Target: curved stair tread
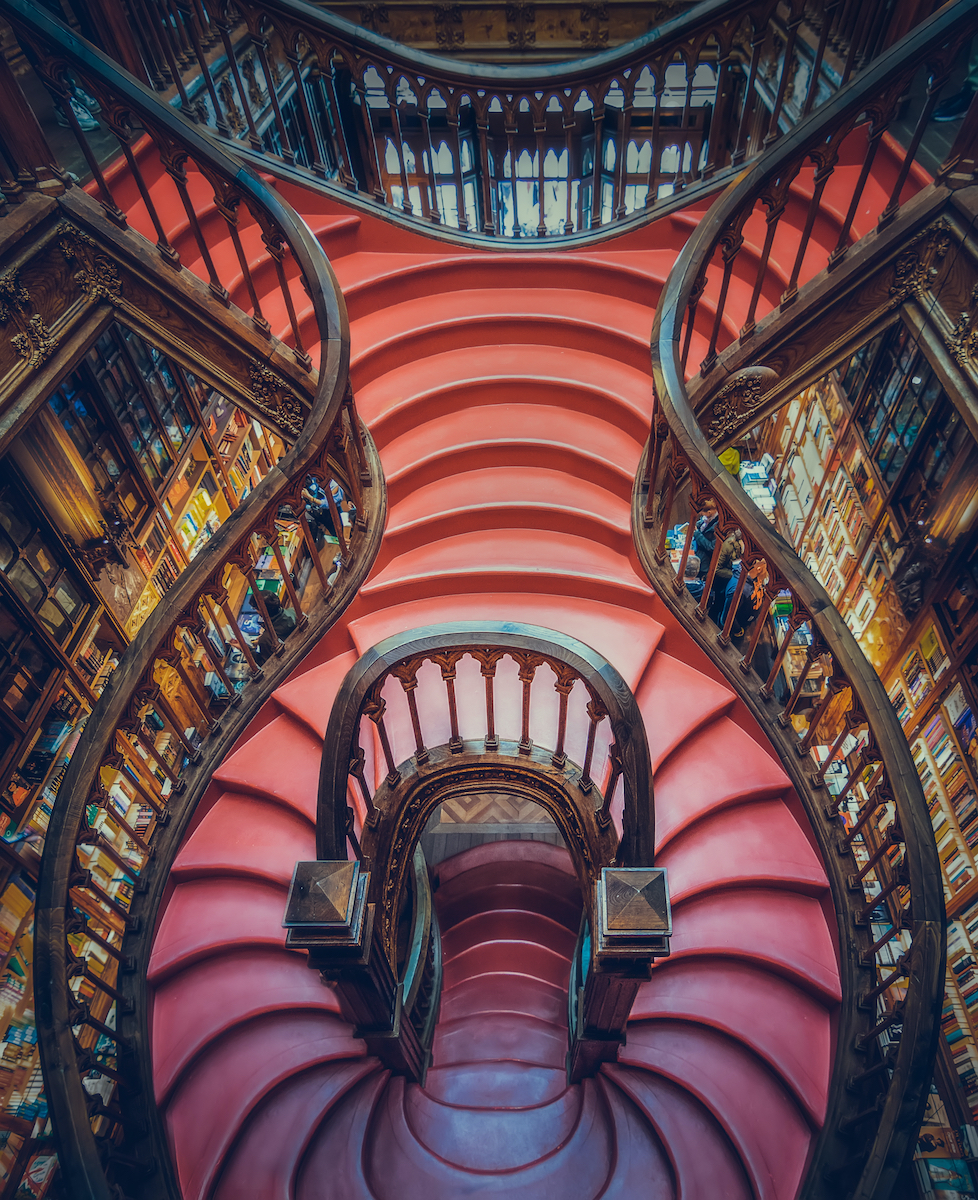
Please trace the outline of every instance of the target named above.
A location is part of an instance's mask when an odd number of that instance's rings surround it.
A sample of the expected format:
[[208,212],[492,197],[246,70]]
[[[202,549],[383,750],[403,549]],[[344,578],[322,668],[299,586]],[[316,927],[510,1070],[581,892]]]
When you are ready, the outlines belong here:
[[454,1028],[465,1020],[479,1021],[485,1013],[524,1014],[558,1026],[566,1026],[567,1020],[566,980],[561,986],[548,983],[540,978],[516,971],[500,971],[496,970],[471,976],[443,991],[438,1019],[446,1025],[452,1023]]
[[829,1003],[839,1001],[841,994],[833,933],[828,928],[822,906],[817,899],[786,890],[766,887],[726,889],[691,899],[674,908],[673,961],[685,956],[706,956],[733,957],[752,962],[781,975]]
[[552,891],[542,883],[510,876],[495,880],[473,880],[471,891],[462,886],[452,887],[450,879],[441,884],[437,904],[442,933],[446,936],[453,924],[481,911],[484,906],[495,906],[536,912],[562,925],[576,936],[580,922],[581,903],[576,878],[563,887],[563,880],[556,881]]
[[[738,1040],[763,1058],[792,1091],[814,1125],[820,1124],[824,1116],[832,1064],[833,1034],[829,1009],[822,1001],[779,976],[733,959],[717,960],[678,959],[659,962],[650,982],[642,984],[631,1011],[630,1022],[671,1018],[706,1024]],[[717,993],[722,994],[723,1004],[717,1005]]]
[[[526,500],[516,494],[507,502],[483,501],[477,492],[469,492],[469,503],[463,502],[461,484],[454,494],[454,503],[451,508],[419,518],[411,524],[392,529],[387,536],[384,554],[377,559],[378,570],[393,559],[450,536],[519,528],[578,536],[604,546],[625,557],[630,553],[631,535],[622,504],[589,508],[582,505],[580,497],[568,503],[566,499],[543,502]],[[438,483],[452,483],[451,476],[440,479]]]
[[521,909],[506,909],[495,907],[490,910],[475,914],[446,926],[442,934],[442,962],[447,963],[459,953],[470,950],[479,944],[509,940],[528,943],[538,943],[542,949],[563,956],[569,961],[573,954],[577,936],[563,924],[531,910]]
[[349,1025],[328,1014],[300,1010],[269,1015],[236,1028],[208,1047],[178,1082],[165,1107],[165,1124],[175,1151],[174,1160],[185,1200],[197,1200],[206,1196],[241,1125],[266,1095],[295,1074],[319,1063],[363,1057],[363,1045],[352,1038]]
[[750,799],[768,799],[784,795],[791,785],[781,765],[728,717],[721,717],[691,735],[655,774],[656,832],[657,852],[673,838],[707,815]]
[[439,293],[424,300],[408,300],[359,316],[351,331],[358,355],[367,354],[393,336],[411,336],[440,326],[443,322],[455,325],[485,322],[495,327],[502,318],[523,322],[548,322],[575,328],[586,325],[623,340],[634,341],[644,349],[646,363],[654,309],[651,305],[620,297],[607,296],[600,307],[582,308],[580,292],[565,288],[547,287],[541,279],[537,286],[524,287],[502,284],[487,288],[465,287]]
[[[601,1200],[676,1200],[677,1193],[675,1172],[655,1128],[638,1105],[634,1103],[625,1091],[610,1084],[607,1079],[599,1076],[594,1082],[601,1090],[614,1132],[615,1155],[614,1168],[606,1188],[601,1194]],[[728,1200],[727,1194],[714,1191],[709,1194]]]
[[155,986],[175,971],[228,947],[264,946],[281,947],[284,943],[282,924],[288,888],[263,881],[224,877],[189,880],[175,887],[160,921],[154,941],[147,977]]
[[589,396],[609,419],[643,445],[642,424],[647,425],[650,413],[650,383],[648,373],[609,357],[570,348],[535,346],[530,353],[526,347],[488,343],[477,353],[471,348],[442,350],[410,365],[379,375],[361,388],[357,398],[358,411],[381,447],[408,432],[419,408],[434,421],[474,407],[496,407],[517,400],[529,406],[547,403],[548,394],[561,410],[586,414]]
[[[410,429],[380,443],[379,448],[386,475],[393,481],[414,464],[448,452],[455,446],[521,441],[527,444],[586,450],[589,456],[617,464],[632,478],[642,450],[641,442],[611,420],[612,414],[602,410],[575,413],[551,402],[553,398],[549,389],[537,399],[527,397],[523,388],[504,389],[498,385],[496,404],[469,405],[433,420],[416,420]],[[539,465],[546,467],[548,462],[544,451]]]
[[567,1048],[567,1029],[550,1020],[539,1019],[526,1013],[488,1012],[479,1015],[478,1022],[465,1018],[449,1022],[440,1021],[435,1034],[432,1053],[434,1062],[439,1066],[502,1059],[525,1062],[533,1065],[560,1068],[565,1064]]
[[322,747],[322,740],[290,716],[280,715],[243,743],[237,746],[213,774],[213,779],[227,788],[289,803],[315,823]]
[[476,317],[456,310],[457,292],[436,298],[436,302],[417,302],[410,313],[404,313],[400,325],[388,320],[388,310],[379,315],[387,333],[379,337],[369,318],[360,318],[351,330],[351,377],[354,390],[366,388],[380,378],[413,365],[418,358],[469,348],[475,356],[488,344],[524,348],[529,355],[542,348],[560,347],[589,353],[649,375],[649,334],[652,318],[651,309],[641,310],[643,332],[632,331],[633,321],[626,319],[622,326],[588,318],[586,308],[579,301],[574,318],[564,318],[545,312],[526,311],[517,293],[499,295],[492,306]]
[[653,656],[634,693],[645,722],[653,770],[656,774],[670,754],[697,730],[722,715],[726,714],[735,702],[735,696],[727,687],[679,659],[660,651]]
[[660,1142],[671,1162],[675,1180],[675,1200],[757,1200],[736,1150],[712,1113],[683,1087],[642,1069],[616,1064],[607,1064],[602,1067],[602,1081],[608,1081],[632,1099],[658,1134]]
[[[649,417],[647,413],[649,380],[643,376],[641,388],[636,377],[617,378],[613,363],[608,371],[595,369],[584,379],[570,373],[574,364],[567,361],[567,349],[554,361],[537,352],[511,362],[512,369],[504,375],[462,372],[457,361],[440,362],[451,351],[431,356],[435,361],[423,375],[420,371],[414,381],[404,379],[402,370],[381,376],[363,389],[374,398],[371,432],[380,447],[411,431],[422,412],[424,420],[433,422],[470,408],[491,408],[516,402],[532,407],[542,404],[560,408],[562,412],[587,416],[599,405],[602,417],[641,445],[646,440]],[[485,347],[501,354],[505,347]],[[603,369],[609,359],[597,364]]]
[[334,1062],[294,1075],[267,1097],[242,1125],[233,1144],[228,1150],[209,1200],[240,1200],[244,1197],[258,1197],[262,1200],[293,1200],[295,1167],[302,1159],[309,1143],[328,1114],[359,1082],[379,1071],[375,1059]]
[[321,741],[325,736],[332,704],[345,676],[357,660],[358,656],[354,651],[347,651],[300,675],[294,675],[274,691],[274,699],[287,713],[304,724],[310,733]]
[[450,1200],[476,1192],[502,1200],[524,1200],[528,1196],[571,1194],[583,1200],[601,1195],[614,1159],[613,1132],[604,1100],[594,1084],[584,1084],[580,1116],[564,1142],[554,1147],[548,1156],[521,1169],[492,1173],[455,1167],[420,1147],[404,1117],[403,1080],[394,1078],[378,1104],[372,1121],[366,1157],[369,1182],[377,1200]]
[[225,794],[207,812],[181,847],[171,872],[171,878],[178,881],[210,875],[227,874],[250,875],[289,887],[296,861],[315,856],[315,825],[304,815],[257,797]]
[[480,1173],[505,1172],[522,1169],[548,1156],[565,1143],[577,1125],[583,1101],[582,1088],[568,1086],[556,1097],[536,1105],[526,1104],[520,1107],[474,1107],[463,1104],[450,1104],[432,1097],[415,1084],[408,1084],[402,1093],[405,1124],[419,1144],[433,1155],[462,1169]]
[[[497,280],[499,288],[511,287],[515,256],[467,249],[452,254],[443,250],[404,254],[363,248],[333,264],[348,307],[351,322],[383,306],[471,288],[474,279],[488,288]],[[675,243],[664,233],[665,246],[619,256],[589,252],[564,252],[558,255],[530,251],[520,254],[518,262],[519,275],[529,286],[562,287],[589,295],[611,296],[653,306],[676,257]]]
[[179,1076],[205,1046],[237,1024],[277,1010],[312,1008],[339,1015],[339,1005],[333,992],[323,985],[317,973],[309,971],[305,955],[279,947],[251,947],[215,954],[175,974],[155,987],[153,998],[152,1042],[156,1095],[165,1097]]
[[557,987],[565,985],[569,964],[569,955],[546,948],[535,942],[510,939],[499,939],[468,947],[456,953],[444,963],[444,987],[449,988],[473,974],[488,975],[497,972],[512,971]]
[[496,1060],[488,1063],[480,1061],[443,1066],[434,1064],[428,1068],[424,1090],[430,1096],[447,1104],[492,1108],[526,1107],[551,1102],[567,1089],[566,1071],[561,1068],[543,1067],[525,1063]]
[[588,480],[568,478],[564,473],[543,466],[536,468],[515,468],[496,466],[446,476],[423,486],[402,499],[389,513],[385,540],[398,538],[406,531],[447,514],[464,513],[470,507],[500,507],[508,512],[514,503],[539,507],[552,506],[599,515],[616,527],[629,529],[630,509],[624,498]]
[[451,587],[454,580],[468,577],[474,582],[490,577],[497,577],[502,585],[521,576],[535,576],[542,582],[559,579],[568,587],[578,587],[586,594],[592,594],[602,587],[647,594],[648,590],[627,558],[606,547],[575,535],[528,529],[501,529],[454,535],[399,556],[391,561],[362,588],[365,597],[372,597],[388,589],[418,588],[422,584]]
[[816,896],[826,893],[828,883],[823,866],[807,838],[785,805],[779,800],[758,800],[713,811],[669,841],[656,857],[657,864],[668,869],[670,896],[674,906],[708,888],[766,883]]
[[627,1045],[621,1050],[619,1062],[664,1077],[693,1095],[713,1114],[735,1146],[759,1200],[789,1200],[796,1194],[811,1144],[811,1126],[793,1096],[763,1062],[737,1042],[713,1030],[676,1022],[655,1021],[630,1024]]
[[305,1152],[294,1168],[294,1200],[323,1200],[323,1180],[330,1180],[331,1187],[330,1200],[378,1200],[365,1176],[365,1144],[370,1128],[373,1114],[388,1084],[391,1075],[385,1070],[378,1070],[366,1076],[351,1087],[307,1141]]

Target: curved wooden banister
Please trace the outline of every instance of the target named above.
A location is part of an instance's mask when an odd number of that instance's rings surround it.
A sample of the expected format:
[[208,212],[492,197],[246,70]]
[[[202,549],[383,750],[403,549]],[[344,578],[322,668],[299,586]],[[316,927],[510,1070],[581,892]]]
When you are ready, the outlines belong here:
[[[47,1102],[55,1125],[61,1170],[74,1198],[110,1200],[122,1191],[159,1196],[179,1195],[153,1097],[144,979],[151,933],[172,857],[212,772],[270,694],[353,599],[378,550],[385,517],[385,489],[376,450],[359,420],[349,384],[349,332],[345,304],[323,250],[304,222],[252,173],[102,56],[25,0],[2,0],[0,10],[41,52],[52,89],[81,84],[102,102],[105,122],[116,134],[146,203],[144,219],[162,228],[141,173],[154,153],[188,213],[188,238],[199,253],[191,273],[161,231],[155,248],[131,227],[114,195],[120,179],[96,172],[93,190],[113,233],[166,280],[176,271],[198,276],[187,285],[227,308],[264,352],[253,378],[255,408],[276,420],[292,446],[214,534],[142,625],[96,704],[70,761],[47,832],[35,909],[36,1008]],[[308,473],[337,483],[356,508],[348,531],[330,500],[338,544],[321,552],[307,521],[301,493]],[[296,618],[294,629],[276,634],[256,577],[264,555],[281,573],[282,603]],[[262,655],[245,636],[239,606],[249,591],[273,643]],[[302,595],[285,554],[307,550],[312,568]],[[90,217],[95,205],[71,189],[63,204]],[[257,291],[278,301],[275,330],[261,309]],[[200,209],[201,183],[213,191],[216,207],[209,219]],[[265,270],[271,279],[258,289],[251,276]],[[144,133],[135,167],[135,129]],[[222,337],[217,324],[205,336]]]
[[[806,807],[828,868],[839,920],[843,989],[834,1075],[826,1119],[802,1195],[886,1200],[912,1148],[929,1089],[938,1037],[946,953],[941,872],[931,823],[906,739],[884,687],[825,591],[721,465],[714,451],[756,421],[778,377],[750,348],[759,322],[789,324],[795,299],[818,287],[831,303],[831,270],[871,228],[854,221],[857,205],[882,229],[893,222],[925,121],[958,48],[973,29],[978,5],[969,0],[941,10],[784,138],[730,187],[683,248],[663,290],[653,329],[652,350],[655,391],[652,433],[636,483],[632,517],[639,556],[658,594],[722,670],[769,733]],[[864,170],[832,256],[817,260],[806,240],[845,138],[865,136],[868,113],[868,164],[903,91],[923,60],[936,64],[915,133],[890,195],[870,199]],[[740,578],[722,628],[706,616],[722,540],[736,529],[744,540]],[[699,604],[685,587],[684,575],[696,521],[711,500],[719,510],[715,548]],[[797,220],[780,227],[792,182],[807,163],[816,169],[800,250]],[[776,682],[790,641],[808,637],[805,667],[788,693],[775,698]],[[762,297],[767,262],[793,263],[780,305]],[[750,307],[727,299],[737,272],[754,287]],[[744,597],[755,612],[751,631],[738,635]],[[763,663],[759,648],[766,631],[776,636]],[[780,644],[772,614],[776,605],[786,625]],[[807,677],[824,679],[811,699],[805,689]],[[670,550],[670,529],[678,524],[682,540]],[[786,237],[792,253],[779,252],[778,236]],[[826,784],[832,764],[839,770],[831,789]],[[702,357],[696,377],[686,362]]]
[[[435,236],[506,244],[509,238],[591,237],[677,206],[676,196],[690,187],[715,188],[717,177],[758,154],[817,103],[821,87],[864,67],[900,29],[916,21],[918,5],[907,0],[894,23],[885,0],[868,0],[855,20],[853,6],[792,0],[786,7],[771,0],[707,0],[624,45],[568,62],[511,66],[463,62],[411,49],[302,0],[238,0],[213,6],[180,2],[174,16],[151,0],[131,0],[147,78],[162,91],[175,90],[180,109],[250,159],[307,184],[335,186],[415,222],[420,218]],[[803,60],[810,73],[805,95],[793,96],[796,67]],[[713,85],[693,83],[701,66]]]
[[[458,661],[464,656],[475,658],[486,681],[486,709],[482,753],[501,753],[494,712],[493,684],[499,660],[506,656],[519,663],[522,688],[522,735],[507,753],[528,759],[533,746],[529,734],[531,695],[538,667],[546,664],[552,670],[560,705],[555,745],[545,749],[552,766],[574,778],[586,795],[597,782],[604,795],[595,832],[610,827],[611,802],[620,776],[624,799],[621,842],[612,851],[614,861],[626,866],[651,865],[654,860],[654,819],[651,766],[644,724],[632,692],[612,665],[578,640],[551,630],[523,624],[465,621],[413,630],[391,637],[367,652],[349,672],[334,702],[324,744],[317,826],[317,851],[321,859],[344,859],[349,828],[347,792],[353,764],[361,763],[361,726],[365,720],[374,723],[386,760],[389,784],[396,784],[407,767],[396,760],[386,733],[384,686],[389,679],[398,679],[405,695],[417,745],[410,759],[414,769],[426,768],[430,758],[414,695],[420,666],[429,661],[439,666],[453,730],[448,754],[462,755],[454,688]],[[578,680],[587,696],[588,740],[576,766],[567,755],[568,698]],[[399,814],[381,812],[373,803],[374,790],[362,778],[356,777],[368,808],[364,826],[372,831],[384,820],[398,819]],[[596,729],[607,716],[614,744],[603,758],[594,759]],[[594,846],[590,856],[599,866],[612,860],[601,856]]]

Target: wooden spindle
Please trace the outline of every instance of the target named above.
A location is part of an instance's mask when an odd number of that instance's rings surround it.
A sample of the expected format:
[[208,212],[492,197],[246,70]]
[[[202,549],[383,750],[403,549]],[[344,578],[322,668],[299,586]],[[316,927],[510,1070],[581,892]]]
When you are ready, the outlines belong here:
[[586,709],[589,720],[589,725],[583,766],[579,785],[582,791],[589,792],[593,783],[590,774],[592,764],[597,725],[607,716],[607,712],[598,700],[592,699],[588,704]]
[[364,713],[375,725],[385,758],[388,772],[386,780],[388,786],[395,786],[401,779],[400,773],[395,763],[389,737],[384,719],[384,715],[386,711],[386,702],[380,694],[381,680],[379,684],[375,686],[370,697],[364,705]]
[[302,120],[312,157],[311,169],[315,175],[325,179],[328,174],[324,159],[325,157],[317,124],[313,120],[308,101],[305,82],[302,75],[300,60],[297,49],[293,46],[291,53],[286,52],[286,59],[290,64],[295,84],[295,95],[298,99]]
[[365,761],[365,753],[362,747],[357,745],[351,757],[349,768],[349,774],[354,777],[360,789],[366,809],[366,817],[365,824],[372,826],[376,824],[379,815],[378,811],[374,806],[372,793],[366,781],[364,769]]
[[446,687],[451,732],[449,743],[451,753],[461,753],[463,746],[459,731],[455,684],[457,669],[457,664],[463,652],[450,650],[432,655],[432,660],[441,668],[441,675]]
[[425,744],[418,710],[416,693],[418,684],[417,676],[418,664],[408,662],[400,664],[392,670],[391,674],[399,681],[406,698],[416,745],[415,758],[418,765],[422,765],[428,761],[430,756]]
[[555,750],[551,760],[552,764],[559,769],[563,769],[566,765],[567,757],[565,751],[565,745],[569,696],[574,686],[576,679],[575,673],[566,665],[558,663],[551,663],[556,675],[554,686],[559,698],[559,704],[557,734]]
[[536,669],[541,661],[536,655],[516,653],[513,656],[519,665],[518,677],[523,686],[522,693],[521,732],[518,748],[520,754],[529,754],[533,744],[530,738],[530,717],[532,684]]
[[485,681],[486,703],[486,725],[485,752],[490,753],[498,750],[498,738],[496,734],[494,720],[494,681],[498,663],[504,652],[490,648],[483,648],[472,652],[472,656],[480,663],[481,673]]
[[717,635],[717,642],[723,646],[729,645],[731,631],[737,615],[747,578],[747,571],[742,562],[734,593],[725,618],[722,629]]

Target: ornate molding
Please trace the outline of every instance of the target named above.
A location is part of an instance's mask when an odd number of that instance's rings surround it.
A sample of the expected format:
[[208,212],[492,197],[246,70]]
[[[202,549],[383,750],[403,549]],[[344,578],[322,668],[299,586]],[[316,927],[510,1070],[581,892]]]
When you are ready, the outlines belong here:
[[27,320],[25,330],[11,339],[11,343],[20,355],[27,360],[27,365],[34,369],[52,355],[57,345],[57,338],[50,334],[40,314],[35,314]]
[[248,364],[251,384],[251,398],[256,407],[269,417],[280,427],[294,437],[298,436],[302,428],[304,415],[302,406],[296,394],[269,368],[265,364],[253,361]]
[[897,306],[912,297],[921,299],[929,288],[930,282],[938,274],[938,264],[944,259],[951,244],[952,225],[948,219],[942,216],[915,236],[894,262],[894,278],[889,290],[891,306]]
[[707,432],[711,444],[717,445],[735,432],[743,428],[747,421],[762,408],[767,393],[779,375],[769,367],[751,367],[737,373],[726,382],[709,402],[711,417]]
[[73,277],[88,299],[94,303],[105,300],[114,305],[121,301],[122,281],[118,269],[110,256],[100,251],[94,239],[69,222],[60,222],[54,233],[66,262],[79,266]]
[[975,367],[978,356],[978,330],[975,326],[976,317],[978,317],[978,282],[972,288],[968,308],[961,311],[959,318],[950,333],[945,335],[945,342],[953,358],[961,367]]
[[22,312],[30,302],[30,295],[26,288],[21,284],[18,270],[10,270],[0,277],[0,324],[7,324],[15,310]]

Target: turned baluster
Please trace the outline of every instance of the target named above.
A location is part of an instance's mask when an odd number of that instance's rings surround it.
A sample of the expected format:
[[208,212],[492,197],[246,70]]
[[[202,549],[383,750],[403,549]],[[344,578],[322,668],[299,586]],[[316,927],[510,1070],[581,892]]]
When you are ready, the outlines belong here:
[[607,825],[611,818],[610,810],[618,782],[623,772],[623,763],[616,744],[612,744],[609,750],[610,773],[603,799],[603,803],[597,817],[599,825]]
[[607,716],[607,712],[598,699],[592,699],[588,704],[586,709],[589,720],[589,726],[584,760],[579,785],[582,791],[589,792],[592,786],[593,782],[590,776],[597,728],[598,724]]
[[564,749],[567,725],[567,716],[569,696],[575,684],[576,676],[572,669],[563,664],[557,663],[551,663],[556,675],[554,687],[559,697],[559,707],[556,746],[551,760],[553,765],[559,769],[563,769],[566,765],[567,757]]
[[759,695],[765,699],[771,699],[773,686],[795,633],[806,618],[802,613],[795,612],[789,619],[785,633],[768,675],[759,691]]
[[374,807],[372,794],[366,780],[364,771],[365,753],[362,747],[358,745],[350,758],[349,773],[354,777],[360,789],[366,808],[366,819],[365,824],[374,825],[378,817],[378,810]]
[[523,686],[522,691],[521,733],[518,747],[520,754],[529,754],[533,744],[530,738],[530,719],[531,689],[536,669],[542,660],[537,656],[524,653],[514,653],[513,657],[519,665],[518,677]]
[[462,751],[463,745],[459,730],[455,683],[458,662],[462,655],[463,651],[450,650],[432,655],[432,660],[441,668],[441,675],[446,687],[451,731],[449,745],[451,753],[458,753]]
[[391,674],[399,681],[406,697],[416,745],[415,759],[418,765],[422,765],[429,760],[429,750],[425,747],[417,704],[416,692],[418,684],[417,675],[419,663],[408,662],[400,664],[392,670]]
[[454,135],[453,161],[456,180],[458,227],[461,231],[468,230],[469,226],[465,204],[463,179],[461,164],[460,107],[460,99],[449,107],[447,119],[449,126],[453,131]]
[[717,358],[717,345],[724,318],[726,303],[734,262],[743,245],[742,227],[747,213],[741,215],[724,231],[719,240],[723,264],[723,273],[720,292],[718,297],[708,351],[700,366],[701,373],[706,374],[712,370]]
[[373,689],[363,708],[364,714],[374,723],[382,747],[388,772],[386,779],[388,786],[395,786],[401,779],[400,773],[395,763],[384,717],[386,710],[386,702],[380,694],[383,678]]
[[486,704],[486,734],[484,748],[487,753],[498,751],[498,738],[496,734],[494,720],[494,682],[497,665],[503,655],[503,651],[490,648],[472,651],[474,658],[480,663],[481,673],[485,680]]
[[303,122],[312,157],[311,170],[322,179],[327,176],[326,157],[317,123],[313,121],[306,92],[306,86],[302,76],[301,64],[298,45],[294,44],[285,56],[290,65],[295,83],[295,95],[298,99]]

